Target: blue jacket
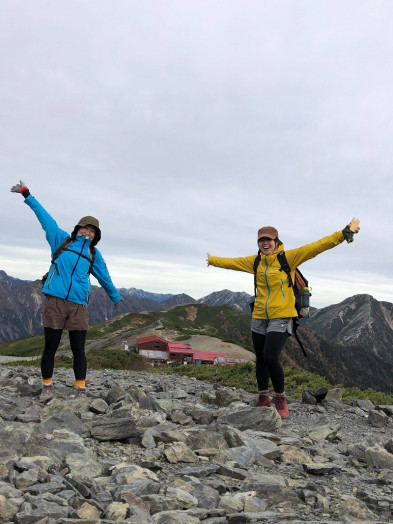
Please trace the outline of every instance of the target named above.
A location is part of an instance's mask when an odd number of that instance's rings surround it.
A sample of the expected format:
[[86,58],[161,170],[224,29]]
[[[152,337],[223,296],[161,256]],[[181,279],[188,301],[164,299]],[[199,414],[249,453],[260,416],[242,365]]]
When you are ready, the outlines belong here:
[[[56,259],[56,265],[52,263],[42,293],[83,305],[87,305],[91,291],[91,285],[88,273],[90,262],[90,240],[82,236],[77,236],[75,241]],[[71,235],[59,228],[56,222],[43,207],[33,196],[29,195],[25,200],[26,204],[33,210],[46,234],[46,238],[51,248],[52,255],[65,239]],[[112,281],[101,253],[95,248],[96,253],[91,272],[105,290],[114,304],[122,300]]]

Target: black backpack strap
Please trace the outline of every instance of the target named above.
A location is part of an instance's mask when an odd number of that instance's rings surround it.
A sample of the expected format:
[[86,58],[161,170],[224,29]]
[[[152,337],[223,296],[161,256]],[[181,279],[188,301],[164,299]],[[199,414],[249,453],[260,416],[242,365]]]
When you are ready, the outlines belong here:
[[254,280],[254,293],[256,299],[257,289],[257,271],[259,264],[261,260],[261,256],[259,252],[257,256],[255,259],[253,264]]
[[296,317],[294,318],[293,319],[293,332],[298,343],[305,357],[308,358],[308,356],[302,343],[298,335],[297,330],[298,326],[299,326],[297,317]]
[[281,251],[277,256],[277,258],[280,264],[281,268],[280,270],[284,271],[287,274],[288,278],[288,287],[293,287],[293,281],[291,275],[291,270],[286,258],[285,251]]
[[[291,275],[291,270],[286,258],[285,251],[281,251],[277,256],[277,260],[278,259],[282,270],[287,274],[288,278],[288,287],[294,288],[294,284]],[[305,357],[308,357],[304,347],[298,335],[297,331],[299,324],[298,317],[293,317],[293,333]],[[301,275],[303,279],[307,282],[302,275]],[[297,270],[301,274],[299,270]]]
[[91,273],[92,268],[95,260],[96,252],[95,248],[96,247],[92,246],[90,248],[90,255],[91,255],[90,259],[90,263],[88,271],[88,275],[92,274]]
[[55,251],[53,254],[51,261],[51,265],[54,265],[56,270],[57,274],[59,274],[58,268],[56,263],[55,261],[60,255],[73,241],[71,237],[67,237],[59,246]]
[[65,249],[73,242],[71,238],[72,237],[67,237],[59,246],[55,251],[53,255],[51,260],[51,264],[55,263],[54,262]]
[[90,249],[90,257],[87,257],[79,252],[67,248],[73,241],[71,237],[67,237],[60,245],[55,251],[53,255],[51,260],[51,264],[54,264],[57,272],[58,273],[57,265],[55,261],[60,255],[63,251],[67,250],[73,252],[78,255],[84,258],[90,262],[88,271],[88,275],[90,275],[95,259],[96,251],[94,245]]

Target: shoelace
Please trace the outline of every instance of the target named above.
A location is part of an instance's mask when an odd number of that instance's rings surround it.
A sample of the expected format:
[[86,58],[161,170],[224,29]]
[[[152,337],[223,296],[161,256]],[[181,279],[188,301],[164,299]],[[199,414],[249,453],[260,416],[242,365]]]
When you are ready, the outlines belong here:
[[277,396],[275,399],[275,404],[277,409],[283,409],[285,406],[285,397],[281,397]]

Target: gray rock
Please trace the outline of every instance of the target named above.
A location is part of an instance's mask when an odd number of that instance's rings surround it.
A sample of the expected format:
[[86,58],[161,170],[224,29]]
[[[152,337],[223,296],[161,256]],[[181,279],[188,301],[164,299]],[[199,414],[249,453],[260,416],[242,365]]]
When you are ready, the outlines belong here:
[[173,464],[179,462],[194,463],[198,463],[198,456],[187,446],[182,442],[175,442],[167,447],[164,453],[168,461]]
[[37,431],[42,434],[48,433],[52,434],[53,431],[58,430],[62,428],[72,432],[83,437],[86,437],[90,435],[90,433],[85,425],[78,416],[71,412],[61,412],[54,415],[42,421],[40,425],[38,426]]
[[102,441],[111,441],[122,440],[133,437],[140,437],[144,432],[136,426],[136,422],[127,418],[114,419],[103,417],[93,421],[91,428],[91,436],[96,439]]
[[327,393],[325,398],[326,402],[336,402],[341,403],[342,401],[342,392],[340,388],[332,388],[334,389],[329,389]]
[[337,422],[326,419],[322,419],[315,424],[308,432],[308,436],[314,439],[319,440],[331,440],[335,438],[340,428],[339,424]]
[[[393,491],[393,447],[391,433],[392,414],[388,406],[376,406],[358,400],[344,405],[331,389],[320,402],[309,404],[290,401],[290,418],[282,422],[273,408],[256,408],[256,394],[171,375],[124,371],[89,372],[89,397],[80,401],[72,398],[73,370],[56,369],[56,398],[42,406],[30,388],[40,389],[39,370],[29,369],[4,370],[0,367],[0,394],[4,406],[10,399],[10,406],[3,408],[3,415],[14,420],[2,420],[0,437],[0,522],[13,522],[59,524],[128,522],[137,524],[202,522],[206,524],[264,523],[279,524],[290,521],[296,524],[308,522],[387,522],[393,519],[391,499]],[[379,428],[370,421],[384,421]]]
[[380,469],[389,469],[393,470],[393,454],[390,453],[385,449],[379,446],[372,446],[374,447],[369,447],[365,449],[365,459],[369,467]]
[[162,511],[155,514],[154,517],[154,522],[157,524],[200,524],[200,519],[196,517],[190,515],[185,512],[177,511]]
[[380,428],[387,426],[388,422],[388,416],[382,411],[373,410],[369,410],[368,415],[368,421],[371,425],[375,427]]
[[303,390],[302,395],[302,402],[306,404],[315,405],[316,405],[317,401],[313,390],[309,389],[305,390]]
[[0,461],[8,460],[11,458],[17,459],[23,455],[33,435],[36,431],[36,426],[33,424],[18,422],[10,422],[1,424],[0,429]]
[[33,436],[27,448],[27,454],[32,456],[35,455],[45,455],[45,454],[53,459],[61,462],[68,455],[72,453],[84,454],[88,455],[88,451],[83,442],[83,438],[71,431],[64,429],[52,431],[52,434],[37,434]]
[[364,411],[368,412],[368,411],[376,409],[373,403],[371,401],[363,399],[356,399],[351,401],[347,404],[357,407],[358,407]]
[[90,405],[90,409],[93,413],[100,414],[105,414],[108,410],[108,405],[105,401],[104,399],[98,398],[92,401]]
[[273,431],[281,427],[282,421],[276,410],[273,408],[265,408],[251,407],[247,406],[231,413],[219,416],[217,420],[220,423],[236,427],[240,430],[253,429],[259,431]]

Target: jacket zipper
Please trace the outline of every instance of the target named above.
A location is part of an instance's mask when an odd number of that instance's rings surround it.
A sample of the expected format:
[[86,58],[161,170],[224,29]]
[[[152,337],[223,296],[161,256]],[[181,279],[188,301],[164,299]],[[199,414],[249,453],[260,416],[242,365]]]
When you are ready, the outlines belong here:
[[265,258],[265,265],[266,267],[264,272],[264,276],[268,292],[268,294],[265,303],[265,309],[266,319],[269,320],[268,309],[268,303],[270,296],[270,288],[268,282],[267,275],[268,265],[266,255]]
[[53,268],[49,271],[46,284],[48,288],[50,285],[51,281],[53,278],[55,272],[55,268],[53,265]]
[[281,280],[281,285],[280,287],[283,298],[285,298],[285,294],[283,288],[283,283],[284,283],[282,279]]
[[75,264],[73,269],[71,273],[70,279],[70,283],[68,291],[66,296],[65,299],[66,300],[68,299],[72,286],[72,278],[80,258],[83,252],[83,249],[86,242],[86,238],[83,243],[82,247]]

